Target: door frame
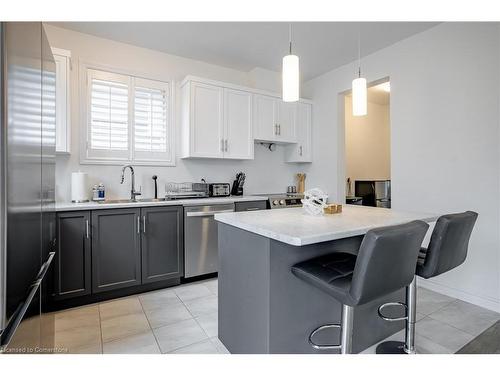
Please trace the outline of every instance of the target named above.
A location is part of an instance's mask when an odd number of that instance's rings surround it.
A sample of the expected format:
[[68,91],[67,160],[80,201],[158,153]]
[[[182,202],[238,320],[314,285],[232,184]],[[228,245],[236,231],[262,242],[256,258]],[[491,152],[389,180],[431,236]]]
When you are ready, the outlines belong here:
[[[340,202],[345,202],[346,196],[346,170],[345,163],[346,165],[345,134],[345,96],[352,93],[352,89],[348,89],[338,93],[337,96],[338,120],[337,135],[338,142],[337,147],[338,152],[337,157],[337,169],[339,178],[337,182],[337,197]],[[390,76],[386,76],[367,83],[367,88],[368,88],[387,82],[391,82]],[[392,120],[389,123],[391,137],[390,138],[390,147],[392,151]],[[392,178],[392,152],[391,153],[391,191],[393,191]],[[389,109],[391,112],[391,104]],[[391,202],[391,206],[393,206],[393,202]]]

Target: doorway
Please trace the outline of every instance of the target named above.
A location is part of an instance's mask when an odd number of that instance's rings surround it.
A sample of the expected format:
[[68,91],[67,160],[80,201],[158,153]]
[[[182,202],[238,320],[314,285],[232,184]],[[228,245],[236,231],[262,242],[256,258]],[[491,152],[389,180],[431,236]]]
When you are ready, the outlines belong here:
[[363,116],[354,116],[352,108],[352,92],[347,92],[344,96],[344,130],[345,134],[344,145],[345,155],[344,159],[346,203],[367,206],[391,208],[391,181],[390,124],[390,82],[388,78],[371,83],[367,90],[367,114]]

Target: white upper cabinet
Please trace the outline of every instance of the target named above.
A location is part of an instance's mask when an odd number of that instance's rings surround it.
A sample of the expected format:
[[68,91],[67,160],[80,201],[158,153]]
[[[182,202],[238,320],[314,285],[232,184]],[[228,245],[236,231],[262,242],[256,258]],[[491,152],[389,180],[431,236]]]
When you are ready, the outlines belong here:
[[281,98],[258,94],[254,94],[254,136],[255,140],[279,143],[296,143],[295,126],[295,111],[296,103],[287,103],[282,101]]
[[296,109],[296,124],[295,128],[297,137],[297,143],[292,145],[286,146],[286,162],[295,162],[299,163],[312,162],[312,105],[308,103],[298,102]]
[[186,80],[182,85],[182,139],[183,145],[182,158],[219,158],[242,159],[253,159],[252,114],[252,97],[250,93],[244,91],[226,88],[220,85],[199,82],[194,80]]
[[224,146],[224,157],[235,159],[253,159],[254,151],[254,145],[252,131],[252,94],[244,91],[224,88],[224,129],[225,133]]
[[181,84],[182,118],[181,130],[182,146],[181,158],[208,158],[237,159],[241,160],[254,158],[254,141],[284,144],[287,162],[311,162],[311,118],[312,106],[310,101],[304,100],[292,103],[283,102],[279,95],[259,90],[192,76],[187,76]]
[[277,135],[278,112],[279,108],[277,104],[276,98],[264,95],[255,94],[254,97],[254,138],[257,140],[274,140]]
[[71,149],[71,134],[70,111],[70,76],[71,66],[70,61],[72,52],[57,48],[52,48],[52,52],[55,60],[56,68],[56,143],[56,153],[70,153]]
[[223,88],[196,82],[189,82],[187,88],[190,92],[189,107],[187,111],[189,111],[186,125],[189,134],[187,154],[183,156],[187,157],[218,158],[223,157],[223,137],[224,133],[223,126]]
[[296,111],[298,103],[294,102],[292,103],[279,100],[279,110],[278,129],[278,133],[277,140],[283,142],[288,142],[293,143],[297,141],[296,136]]

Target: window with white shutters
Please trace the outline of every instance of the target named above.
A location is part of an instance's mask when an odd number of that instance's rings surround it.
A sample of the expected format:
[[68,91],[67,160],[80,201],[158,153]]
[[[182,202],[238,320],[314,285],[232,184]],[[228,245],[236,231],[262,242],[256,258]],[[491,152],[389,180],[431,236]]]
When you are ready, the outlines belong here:
[[86,152],[81,162],[88,163],[99,163],[118,164],[127,161],[139,164],[173,165],[173,152],[170,122],[170,85],[167,83],[91,69],[87,69],[87,104],[86,117],[87,129]]

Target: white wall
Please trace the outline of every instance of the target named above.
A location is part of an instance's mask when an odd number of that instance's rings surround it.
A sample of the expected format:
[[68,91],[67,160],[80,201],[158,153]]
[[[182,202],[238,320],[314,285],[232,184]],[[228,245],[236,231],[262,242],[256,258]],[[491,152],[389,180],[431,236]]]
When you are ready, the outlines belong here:
[[[146,77],[162,80],[174,80],[178,85],[185,76],[190,74],[242,85],[253,85],[257,88],[280,92],[280,74],[261,69],[255,69],[248,73],[209,64],[203,62],[171,55],[108,40],[48,25],[45,26],[49,41],[52,46],[70,50],[72,55],[71,88],[71,120],[72,126],[71,155],[58,155],[56,162],[56,195],[58,201],[70,201],[70,172],[81,170],[89,174],[90,185],[101,182],[105,183],[108,198],[129,198],[130,180],[127,172],[125,184],[120,185],[120,166],[80,165],[79,161],[80,107],[78,82],[79,62],[93,63],[132,72]],[[151,175],[158,174],[159,194],[163,194],[165,182],[170,181],[180,182],[197,181],[203,178],[210,182],[231,182],[238,171],[243,170],[247,175],[244,193],[281,192],[286,190],[286,186],[294,183],[294,173],[301,171],[299,166],[284,163],[284,150],[279,146],[275,152],[271,152],[259,145],[255,145],[255,160],[247,161],[212,160],[184,160],[177,158],[176,167],[135,167],[137,187],[142,185],[143,197],[152,197],[154,193]],[[176,101],[176,124],[180,123],[180,100]],[[180,149],[180,130],[176,130],[176,142],[177,156]],[[177,87],[177,99],[181,96]]]
[[391,178],[390,173],[390,130],[389,111],[390,109],[388,104],[380,104],[368,101],[366,116],[352,116],[352,96],[346,96],[344,109],[345,117],[345,158],[346,178],[350,176],[352,188],[355,180],[387,180]]
[[[435,27],[363,58],[362,71],[369,82],[389,76],[391,84],[391,151],[392,203],[394,209],[443,213],[471,210],[479,212],[479,218],[472,236],[468,257],[464,265],[425,284],[433,289],[500,311],[500,229],[499,90],[499,69],[500,33],[497,23],[446,23]],[[343,113],[343,104],[337,94],[349,89],[357,67],[353,63],[327,73],[306,83],[302,94],[314,100],[313,163],[305,169],[310,184],[321,186],[337,199],[342,199],[344,192],[344,162],[343,157],[344,129],[340,126]]]

